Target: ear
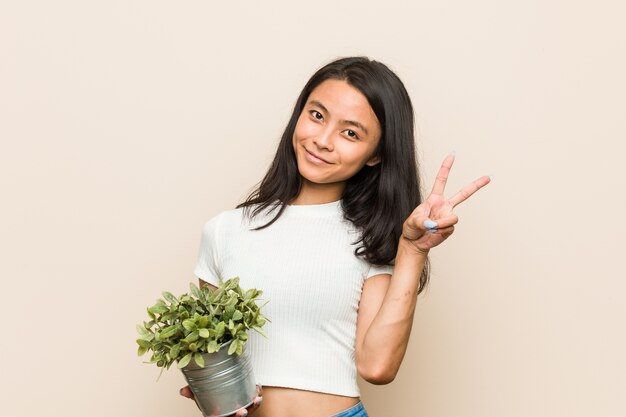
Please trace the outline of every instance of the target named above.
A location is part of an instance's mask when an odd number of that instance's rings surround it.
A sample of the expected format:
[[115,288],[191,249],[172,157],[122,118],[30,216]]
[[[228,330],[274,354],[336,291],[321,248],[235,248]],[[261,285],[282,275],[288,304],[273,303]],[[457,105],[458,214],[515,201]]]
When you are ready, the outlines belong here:
[[369,166],[374,166],[381,162],[381,160],[379,156],[374,156],[366,162],[366,165]]

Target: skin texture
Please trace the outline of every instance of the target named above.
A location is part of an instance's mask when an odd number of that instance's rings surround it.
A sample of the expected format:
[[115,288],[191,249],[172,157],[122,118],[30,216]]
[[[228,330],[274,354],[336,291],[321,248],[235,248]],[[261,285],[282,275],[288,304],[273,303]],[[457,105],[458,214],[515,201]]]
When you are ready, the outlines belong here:
[[[445,185],[455,157],[449,154],[444,160],[430,195],[411,214],[405,221],[397,252],[393,276],[382,274],[367,279],[363,287],[359,306],[356,340],[356,366],[361,377],[373,384],[387,384],[395,378],[407,348],[416,304],[420,276],[430,249],[440,244],[452,234],[458,218],[452,209],[491,181],[485,176],[475,180],[449,199],[444,196]],[[301,193],[289,204],[321,204],[340,200],[347,180],[366,164],[374,165],[380,162],[375,153],[381,134],[379,123],[365,96],[344,81],[326,80],[312,91],[298,120],[293,138],[293,144],[302,181]],[[324,417],[338,413],[358,403],[359,398],[277,387],[266,387],[258,394],[264,398],[262,407],[255,405],[246,410],[258,417]],[[181,393],[187,397],[191,394],[186,386]],[[242,409],[235,415],[242,416],[247,412]]]

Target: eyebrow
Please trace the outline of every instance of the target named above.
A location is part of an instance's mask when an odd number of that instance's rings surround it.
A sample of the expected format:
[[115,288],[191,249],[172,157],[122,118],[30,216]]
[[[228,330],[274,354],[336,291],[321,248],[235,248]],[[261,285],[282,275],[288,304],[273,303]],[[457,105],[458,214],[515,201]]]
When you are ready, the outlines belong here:
[[[359,128],[364,131],[367,136],[369,133],[367,129],[364,125],[357,121],[347,120],[341,120],[340,123],[342,124],[346,124],[353,125]],[[312,100],[307,104],[312,105],[314,105],[320,107],[324,112],[329,113],[328,109],[320,102],[316,100]]]

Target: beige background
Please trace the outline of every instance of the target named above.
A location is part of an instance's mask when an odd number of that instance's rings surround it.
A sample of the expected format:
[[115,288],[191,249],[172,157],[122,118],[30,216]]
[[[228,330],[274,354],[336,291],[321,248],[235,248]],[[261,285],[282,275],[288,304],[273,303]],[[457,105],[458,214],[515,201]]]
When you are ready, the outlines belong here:
[[448,185],[449,194],[483,173],[495,175],[495,181],[457,210],[461,220],[452,239],[432,252],[433,283],[419,301],[409,350],[397,380],[384,388],[362,384],[363,397],[372,417],[399,415],[439,417],[476,416],[617,416],[626,413],[626,313],[623,259],[626,110],[626,32],[623,25],[626,8],[621,1],[309,1],[61,1],[2,1],[0,8],[0,114],[1,364],[0,414],[4,416],[200,416],[193,403],[177,395],[184,378],[174,369],[155,382],[159,371],[135,356],[135,326],[163,289],[182,294],[191,280],[202,224],[211,216],[238,203],[265,172],[297,94],[315,69],[338,56],[365,54],[388,64],[405,81],[416,109],[421,167],[428,189],[443,156],[456,149],[458,158]]

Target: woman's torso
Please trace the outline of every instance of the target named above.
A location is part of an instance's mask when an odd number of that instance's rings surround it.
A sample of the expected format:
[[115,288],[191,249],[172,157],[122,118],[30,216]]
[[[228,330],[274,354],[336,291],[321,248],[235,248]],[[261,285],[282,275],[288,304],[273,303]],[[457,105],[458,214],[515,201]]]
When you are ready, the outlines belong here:
[[195,275],[206,280],[218,276],[226,279],[238,275],[244,288],[254,287],[264,291],[262,298],[270,302],[261,309],[270,320],[263,329],[269,334],[268,340],[251,331],[246,348],[251,356],[257,381],[265,385],[263,405],[257,415],[261,417],[327,417],[341,412],[357,404],[359,400],[354,348],[358,307],[362,286],[366,277],[374,273],[368,263],[354,255],[354,244],[359,234],[342,218],[341,207],[338,203],[316,206],[289,207],[281,218],[267,229],[250,231],[239,210],[228,211],[206,228],[205,238]]
[[355,405],[359,402],[359,398],[342,396],[288,388],[276,387],[267,387],[263,386],[263,401],[261,407],[257,409],[253,416],[258,417],[328,417],[339,413]]

